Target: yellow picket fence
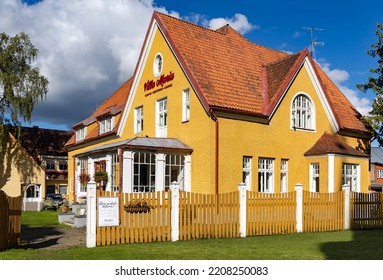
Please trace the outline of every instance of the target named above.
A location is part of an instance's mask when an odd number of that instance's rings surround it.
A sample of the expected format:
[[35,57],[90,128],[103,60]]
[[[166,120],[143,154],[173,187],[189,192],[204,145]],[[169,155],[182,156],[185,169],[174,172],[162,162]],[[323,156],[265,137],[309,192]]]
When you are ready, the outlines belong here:
[[[120,225],[113,227],[101,227],[97,226],[97,235],[96,245],[106,245],[132,243],[144,243],[158,241],[169,241],[171,237],[170,214],[171,206],[168,200],[169,194],[168,192],[149,192],[145,193],[127,193],[119,195],[119,209]],[[139,207],[134,211],[127,208],[132,201],[134,205],[145,204],[152,206],[149,212],[147,212]],[[116,193],[97,191],[97,197],[104,196],[111,196],[112,197],[119,194]]]
[[239,191],[221,194],[197,194],[184,191],[180,191],[179,204],[180,221],[179,222],[179,240],[188,240],[202,238],[226,238],[239,237]]
[[272,194],[262,193],[247,191],[247,222],[246,226],[247,230],[246,236],[279,234],[296,233],[296,196],[295,192]]
[[[300,229],[304,232],[336,231],[344,229],[345,223],[345,192],[327,193],[314,193],[307,191],[302,191],[302,218],[297,217],[297,192],[271,194],[246,191],[246,236],[281,234],[289,234],[297,232],[298,219]],[[104,245],[166,241],[172,240],[172,234],[171,217],[172,219],[171,191],[121,194],[101,191],[97,191],[97,198],[104,197],[119,197],[119,226],[96,226],[96,245]],[[189,240],[203,238],[232,238],[240,236],[240,212],[239,191],[215,195],[190,193],[185,191],[180,191],[175,197],[179,203],[179,218],[177,231],[173,233],[178,236],[177,240]],[[350,211],[351,229],[366,228],[383,228],[383,193],[364,194],[350,192]],[[142,206],[133,210],[131,204]],[[150,211],[146,211],[144,205],[150,205]]]
[[307,191],[303,191],[303,232],[312,232],[329,231],[342,230],[344,227],[344,196],[343,192],[327,193],[315,193]]
[[382,205],[383,197],[383,193],[356,193],[352,192],[350,197],[351,201],[350,205],[351,217],[351,228],[356,229],[379,228],[383,228],[383,203]]

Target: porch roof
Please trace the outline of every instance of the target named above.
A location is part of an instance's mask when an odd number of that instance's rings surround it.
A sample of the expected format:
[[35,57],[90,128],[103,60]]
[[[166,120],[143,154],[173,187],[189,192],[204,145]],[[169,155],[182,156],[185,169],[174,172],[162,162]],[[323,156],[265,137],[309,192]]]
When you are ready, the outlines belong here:
[[137,137],[130,139],[108,144],[97,147],[76,155],[77,156],[82,156],[113,150],[117,150],[118,148],[129,149],[145,150],[156,151],[174,151],[187,153],[191,153],[193,150],[191,147],[176,138],[163,138],[141,137]]

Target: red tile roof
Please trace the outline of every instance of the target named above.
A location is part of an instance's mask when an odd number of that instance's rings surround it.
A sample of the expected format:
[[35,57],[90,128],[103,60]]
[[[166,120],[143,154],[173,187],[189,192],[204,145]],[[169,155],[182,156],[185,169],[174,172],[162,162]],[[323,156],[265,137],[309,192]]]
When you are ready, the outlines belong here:
[[[90,117],[80,122],[73,126],[75,128],[88,125],[97,121],[97,119],[110,115],[116,115],[119,113],[121,113],[127,100],[128,94],[129,94],[133,79],[132,77],[127,81],[116,91],[103,103],[100,105]],[[94,139],[99,137],[99,125],[97,124],[93,130],[88,132],[86,137],[81,143]],[[74,134],[71,139],[67,142],[65,146],[70,146],[76,143],[75,136]],[[116,132],[118,127],[117,123],[112,133],[117,133]],[[108,133],[104,135],[106,136],[112,134]]]
[[337,154],[355,156],[366,157],[370,156],[348,145],[340,140],[335,136],[325,132],[316,143],[315,143],[313,147],[308,150],[304,155],[307,156],[317,155],[330,154]]
[[269,117],[287,85],[288,85],[304,58],[308,57],[318,74],[320,82],[327,97],[330,105],[341,130],[356,132],[362,134],[368,134],[368,129],[360,119],[360,115],[347,99],[312,59],[307,50],[292,55],[283,52],[270,49],[253,43],[249,41],[227,25],[215,31],[156,12],[153,17],[158,22],[160,27],[179,59],[181,64],[199,92],[202,100],[206,100],[208,108],[229,109],[234,111]]

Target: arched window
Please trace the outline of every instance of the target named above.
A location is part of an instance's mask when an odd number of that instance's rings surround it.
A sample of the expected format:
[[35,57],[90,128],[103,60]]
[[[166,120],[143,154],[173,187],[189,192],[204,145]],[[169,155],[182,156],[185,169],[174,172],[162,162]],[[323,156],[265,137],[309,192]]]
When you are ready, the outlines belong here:
[[291,113],[292,119],[291,121],[293,130],[294,129],[301,129],[314,130],[315,128],[315,119],[314,110],[312,102],[309,98],[309,97],[303,94],[298,94],[294,99],[292,103]]

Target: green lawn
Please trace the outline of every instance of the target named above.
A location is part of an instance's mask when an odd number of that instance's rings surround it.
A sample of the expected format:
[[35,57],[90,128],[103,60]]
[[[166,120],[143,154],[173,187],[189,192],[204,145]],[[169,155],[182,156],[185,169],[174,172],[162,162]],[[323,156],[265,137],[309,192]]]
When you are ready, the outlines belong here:
[[[227,239],[206,239],[189,241],[167,242],[158,242],[154,243],[107,246],[93,248],[79,247],[62,250],[54,250],[42,249],[38,250],[28,249],[11,249],[0,253],[0,259],[20,260],[126,260],[130,259],[139,260],[242,260],[320,260],[324,259],[349,260],[357,259],[372,260],[383,260],[383,230],[361,230],[355,231],[347,230],[345,231],[314,233],[307,233]],[[48,225],[57,221],[57,212],[44,211],[39,214],[32,214],[28,212],[23,215],[23,223],[32,226]],[[42,217],[37,219],[34,215]]]

